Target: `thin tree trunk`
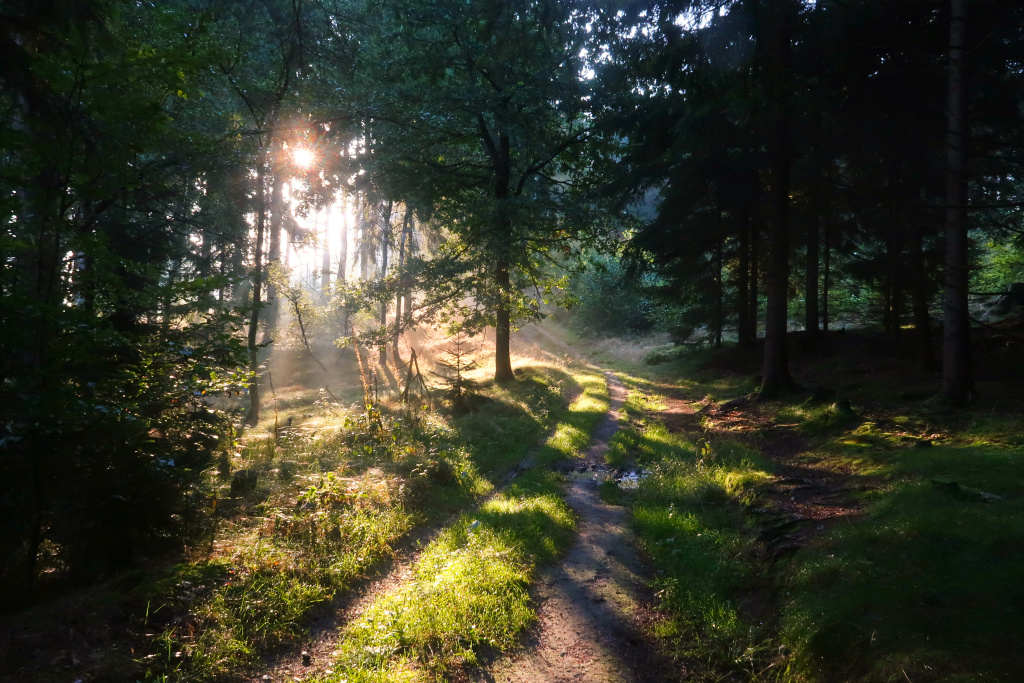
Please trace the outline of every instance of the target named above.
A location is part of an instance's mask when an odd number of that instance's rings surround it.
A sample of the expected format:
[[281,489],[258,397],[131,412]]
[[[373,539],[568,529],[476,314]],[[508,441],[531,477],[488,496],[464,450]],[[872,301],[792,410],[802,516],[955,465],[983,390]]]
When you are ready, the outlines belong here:
[[831,286],[831,278],[832,204],[832,192],[830,172],[826,169],[823,197],[823,206],[821,214],[822,219],[823,259],[823,269],[821,303],[821,324],[822,334],[828,336],[830,321],[830,313],[829,298]]
[[722,211],[720,206],[717,211],[717,223],[716,227],[717,233],[715,257],[715,264],[716,272],[715,276],[716,296],[715,323],[715,348],[721,349],[722,343],[724,320],[724,294],[723,271],[723,248]]
[[744,208],[740,216],[738,229],[739,233],[739,247],[737,277],[737,297],[736,304],[738,324],[737,336],[739,345],[744,348],[749,348],[753,342],[753,328],[749,306],[750,276],[750,235],[749,216]]
[[948,126],[948,163],[946,217],[946,257],[944,287],[944,327],[942,394],[954,403],[961,404],[971,400],[974,389],[971,358],[969,317],[967,296],[968,292],[967,157],[968,134],[966,116],[965,70],[966,18],[967,0],[951,0]]
[[748,314],[751,326],[751,344],[756,343],[759,318],[759,283],[760,279],[759,268],[759,256],[761,244],[760,231],[756,223],[753,221],[749,223],[750,229],[751,248],[750,259],[750,284],[748,308]]
[[331,259],[331,253],[329,244],[330,238],[330,221],[332,209],[332,203],[328,202],[325,213],[325,222],[323,232],[323,248],[321,266],[321,289],[325,297],[330,297]]
[[[387,276],[391,235],[391,218],[393,210],[393,202],[389,200],[381,218],[381,252],[380,279],[384,280]],[[387,319],[388,303],[385,299],[380,305],[379,322],[382,332],[387,329]],[[387,363],[387,343],[382,339],[379,348],[379,363],[383,368]]]
[[914,336],[917,348],[917,356],[922,369],[929,372],[935,369],[936,365],[932,347],[931,329],[928,296],[928,285],[926,276],[923,226],[918,222],[911,228],[911,252],[912,302],[915,332]]
[[806,250],[805,317],[805,329],[808,342],[812,344],[817,342],[819,335],[819,310],[818,306],[819,288],[819,255],[821,220],[821,204],[816,200],[815,213],[808,228]]
[[[281,245],[282,227],[287,209],[284,199],[284,174],[279,161],[273,161],[273,178],[271,186],[267,265],[268,269],[281,262]],[[280,310],[276,282],[272,278],[267,281],[267,309],[264,315],[264,329],[263,344],[273,340]]]
[[259,381],[259,348],[257,344],[257,336],[261,303],[261,293],[263,281],[263,265],[262,258],[267,212],[265,188],[266,152],[259,155],[256,181],[257,193],[256,243],[254,253],[254,268],[252,282],[251,309],[248,336],[248,348],[251,377],[249,384],[250,407],[244,423],[250,426],[257,426],[259,419],[260,404]]
[[743,348],[749,348],[753,343],[752,327],[749,308],[750,270],[750,222],[748,209],[745,204],[740,210],[738,230],[739,236],[737,277],[736,282],[737,292],[736,307],[738,324],[737,328],[738,343]]
[[405,314],[403,310],[403,296],[404,292],[403,285],[406,260],[406,250],[409,232],[412,219],[412,208],[407,205],[403,221],[396,270],[400,279],[395,302],[395,327],[392,339],[392,357],[397,372],[402,363],[399,348],[400,338],[405,326]]
[[342,189],[341,200],[340,198],[342,215],[340,239],[340,252],[339,256],[337,280],[343,285],[347,284],[348,254],[349,231],[347,198]]

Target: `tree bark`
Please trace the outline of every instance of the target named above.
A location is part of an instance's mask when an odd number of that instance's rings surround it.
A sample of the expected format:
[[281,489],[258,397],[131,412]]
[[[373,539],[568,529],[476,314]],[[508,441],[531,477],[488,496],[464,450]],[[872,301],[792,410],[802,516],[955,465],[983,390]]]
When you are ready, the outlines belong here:
[[[493,154],[495,177],[495,197],[496,201],[495,240],[499,250],[496,260],[495,281],[497,288],[495,360],[495,382],[506,382],[514,380],[514,373],[511,365],[510,352],[511,319],[509,303],[511,292],[510,264],[507,256],[511,248],[511,227],[507,204],[510,194],[511,167],[510,158],[510,136],[504,133],[498,135],[498,144]],[[490,135],[485,128],[484,133],[493,147]]]
[[777,100],[772,121],[768,148],[769,164],[769,257],[766,284],[767,305],[761,395],[770,396],[788,391],[794,386],[789,374],[787,340],[789,260],[789,189],[791,158],[791,118],[788,87],[788,76],[791,60],[791,46],[790,42],[792,11],[790,0],[774,0],[771,34],[768,47],[774,73]]
[[403,294],[405,299],[405,306],[410,306],[403,284],[405,277],[403,272],[405,267],[407,245],[412,218],[412,209],[407,205],[403,220],[401,236],[399,243],[398,259],[396,265],[396,271],[401,279],[397,291],[395,302],[395,326],[392,339],[392,356],[396,371],[400,368],[402,362],[399,349],[399,342],[406,323],[406,314],[403,309]]
[[[386,204],[380,221],[381,233],[381,261],[379,275],[379,280],[384,280],[387,276],[391,236],[391,220],[393,209],[393,202],[389,200]],[[379,324],[382,332],[386,331],[387,323],[388,302],[384,300],[380,303]],[[387,343],[382,339],[379,348],[379,355],[378,360],[381,367],[385,367],[387,363]]]
[[[287,209],[284,199],[284,175],[279,161],[274,161],[270,200],[270,213],[268,243],[267,267],[271,268],[281,262],[281,243],[282,227]],[[268,342],[273,339],[275,332],[280,310],[276,283],[272,279],[267,282],[267,310],[264,316],[264,343]]]
[[817,342],[819,335],[819,309],[818,305],[819,289],[819,275],[821,212],[820,202],[816,201],[815,213],[808,227],[806,249],[805,317],[805,329],[808,342],[813,344]]
[[743,348],[750,348],[753,344],[754,337],[749,305],[750,275],[750,220],[748,208],[745,204],[740,210],[738,231],[739,235],[737,279],[736,278],[737,294],[737,305],[736,305],[738,324],[737,336],[739,345]]
[[259,381],[259,347],[257,343],[257,336],[261,303],[261,293],[263,281],[263,263],[262,258],[267,212],[265,188],[266,152],[262,150],[258,160],[257,175],[256,179],[257,193],[256,243],[254,253],[254,267],[251,291],[251,309],[248,336],[249,367],[252,376],[249,382],[250,407],[244,422],[250,426],[256,426],[259,420],[260,404]]
[[831,255],[832,233],[832,192],[830,172],[826,170],[824,181],[823,196],[823,206],[820,214],[821,218],[823,249],[823,263],[821,305],[821,327],[822,335],[827,336],[829,331],[830,319],[830,313],[829,298],[831,286]]
[[341,200],[342,219],[341,224],[340,243],[337,280],[343,285],[347,283],[347,270],[349,231],[347,199],[342,189]]
[[331,262],[331,252],[329,244],[330,238],[330,221],[332,210],[332,203],[328,202],[325,212],[325,223],[323,232],[324,238],[321,266],[321,288],[324,296],[329,298],[330,294]]
[[715,277],[716,297],[715,320],[715,333],[714,344],[717,349],[722,348],[724,320],[724,294],[723,271],[723,243],[722,210],[720,206],[717,210],[715,264],[716,272]]
[[944,325],[942,394],[957,405],[971,400],[974,389],[971,358],[969,317],[967,296],[968,292],[967,157],[968,134],[966,118],[965,61],[967,0],[951,0],[948,125],[948,167],[945,235],[946,239],[946,256],[944,286]]
[[932,342],[928,295],[928,283],[926,277],[924,241],[924,228],[920,223],[916,223],[911,230],[911,253],[912,301],[914,324],[914,334],[917,351],[916,355],[921,368],[928,372],[935,370],[936,364],[932,347]]
[[756,222],[749,223],[751,245],[750,262],[750,284],[748,307],[748,314],[751,326],[751,347],[756,342],[759,317],[759,286],[760,276],[759,272],[760,232]]

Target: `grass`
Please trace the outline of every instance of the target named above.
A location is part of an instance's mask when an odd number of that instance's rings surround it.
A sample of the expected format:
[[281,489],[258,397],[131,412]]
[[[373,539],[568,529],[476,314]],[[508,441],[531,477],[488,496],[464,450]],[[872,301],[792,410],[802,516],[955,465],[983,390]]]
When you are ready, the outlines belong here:
[[[281,390],[277,414],[268,413],[270,421],[228,446],[209,475],[210,496],[198,499],[212,536],[188,551],[188,561],[124,575],[75,607],[80,619],[108,619],[104,647],[82,663],[61,659],[36,667],[35,681],[76,674],[81,677],[147,681],[203,681],[220,679],[248,671],[270,647],[300,638],[312,615],[346,592],[376,564],[387,558],[414,527],[458,520],[444,536],[452,549],[485,539],[493,554],[462,550],[463,559],[437,574],[437,599],[454,599],[471,576],[488,576],[495,602],[486,603],[485,616],[494,613],[507,589],[524,588],[536,561],[548,561],[571,533],[571,517],[555,494],[558,485],[537,469],[477,512],[471,521],[457,516],[489,494],[514,466],[532,453],[535,462],[579,446],[607,399],[600,373],[549,364],[523,368],[519,381],[506,386],[483,385],[477,412],[456,418],[435,412],[378,411],[355,415],[323,397]],[[529,608],[510,605],[501,632],[513,633],[521,628]],[[25,614],[26,632],[49,629],[56,620],[49,611],[39,610],[40,624]],[[231,491],[232,473],[242,469],[259,475],[243,490]],[[485,602],[474,592],[457,611],[462,621]],[[453,643],[423,635],[429,647],[461,657]],[[465,652],[502,640],[492,637],[473,642]],[[478,520],[472,532],[456,532]],[[24,666],[11,659],[4,667]],[[537,447],[552,432],[557,436]]]
[[[772,651],[770,629],[741,613],[741,600],[756,590],[759,578],[756,554],[745,526],[740,503],[753,495],[757,486],[770,479],[771,464],[739,443],[715,443],[702,439],[695,442],[669,432],[662,423],[652,420],[645,424],[634,423],[616,435],[609,460],[630,459],[647,471],[636,490],[625,491],[606,483],[601,495],[611,502],[630,505],[641,548],[656,574],[651,586],[668,617],[658,628],[658,634],[701,680],[773,680],[763,673],[776,665],[777,651]],[[630,400],[634,405],[657,405],[657,400],[631,391]]]
[[760,516],[747,511],[772,507],[763,493],[771,487],[773,462],[714,428],[674,434],[658,420],[668,389],[698,399],[725,400],[747,392],[749,381],[698,366],[708,358],[696,356],[646,369],[636,362],[625,364],[630,426],[615,437],[608,458],[615,465],[634,462],[649,472],[634,491],[603,484],[604,499],[629,505],[641,545],[654,570],[653,587],[668,618],[657,630],[689,670],[690,679],[708,681],[878,682],[899,681],[1016,681],[1024,669],[1024,454],[1020,418],[1005,411],[950,411],[930,400],[891,394],[891,383],[866,375],[848,380],[859,388],[852,415],[833,404],[815,405],[798,400],[761,403],[751,409],[776,432],[787,430],[806,445],[800,461],[848,478],[851,487],[866,481],[869,491],[848,490],[847,500],[863,505],[862,513],[808,538],[802,549],[776,560],[762,549]]
[[[793,598],[784,610],[783,637],[794,646],[800,671],[815,679],[888,680],[907,675],[913,680],[1015,681],[1024,667],[1024,588],[1021,583],[1024,560],[1024,455],[1019,448],[961,447],[906,448],[892,453],[874,451],[880,468],[896,482],[870,506],[865,521],[837,527],[788,569],[784,585]],[[1002,496],[988,502],[981,492]]]
[[485,503],[476,513],[464,516],[432,542],[418,559],[413,579],[377,601],[346,631],[330,681],[415,680],[425,677],[425,672],[442,673],[454,667],[476,663],[480,650],[509,648],[534,617],[527,590],[535,565],[554,559],[570,542],[575,526],[573,516],[560,496],[560,481],[552,474],[535,471]]
[[[254,663],[257,653],[301,634],[310,613],[342,592],[393,551],[396,543],[415,525],[456,513],[493,489],[493,482],[526,456],[546,431],[555,432],[540,450],[537,459],[576,448],[589,437],[588,428],[608,403],[601,374],[545,366],[524,369],[520,381],[505,387],[485,387],[479,412],[447,420],[434,413],[410,419],[375,411],[365,416],[336,418],[329,406],[307,428],[254,435],[239,455],[240,464],[262,473],[261,483],[245,502],[252,509],[222,530],[222,539],[214,558],[198,564],[209,569],[207,581],[197,583],[179,575],[194,575],[197,565],[182,565],[157,596],[168,622],[142,661],[147,676],[167,676],[175,680],[210,680]],[[513,577],[521,575],[538,551],[526,548],[503,569],[505,548],[492,557],[475,549],[446,573],[460,586],[479,569],[508,588]],[[481,521],[499,507],[506,498],[497,498],[480,510]],[[448,653],[450,643],[427,639],[432,649]],[[551,545],[556,529],[533,535]],[[493,533],[507,534],[510,522],[495,523]],[[459,596],[442,590],[438,595],[452,602]],[[508,521],[528,517],[526,507]]]
[[[533,467],[474,511],[463,515],[426,548],[415,565],[413,580],[379,598],[344,632],[335,665],[324,680],[333,682],[402,681],[426,680],[475,663],[482,652],[507,649],[535,618],[527,590],[537,565],[554,561],[570,543],[576,526],[572,513],[562,498],[561,479],[544,466],[563,458],[575,458],[590,440],[590,432],[608,407],[608,388],[600,372],[578,366],[571,375],[575,398],[567,410],[558,414],[558,422],[544,445],[533,454]],[[474,450],[490,463],[505,461],[484,446]],[[522,384],[519,391],[532,391],[529,384]],[[476,421],[469,421],[472,429],[480,428]]]

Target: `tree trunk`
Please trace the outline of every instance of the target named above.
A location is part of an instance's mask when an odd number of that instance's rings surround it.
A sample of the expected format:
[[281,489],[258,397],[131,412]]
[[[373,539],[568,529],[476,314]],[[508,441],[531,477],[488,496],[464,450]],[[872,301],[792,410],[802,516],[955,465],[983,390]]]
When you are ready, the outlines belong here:
[[918,222],[911,228],[911,253],[912,301],[914,324],[915,331],[914,335],[920,367],[927,372],[933,371],[936,367],[932,346],[930,318],[928,296],[928,284],[926,278],[923,226]]
[[[391,235],[391,220],[393,209],[393,202],[389,200],[386,205],[381,218],[381,261],[379,275],[379,280],[384,280],[387,276]],[[379,324],[382,332],[386,331],[387,323],[388,302],[385,300],[380,303]],[[378,359],[381,367],[385,367],[387,363],[387,344],[382,337],[380,342]]]
[[249,382],[250,407],[244,422],[250,426],[257,426],[259,419],[260,404],[259,383],[259,348],[257,344],[257,335],[261,302],[261,293],[263,281],[263,267],[262,256],[267,214],[265,188],[266,152],[259,155],[256,181],[257,197],[256,243],[254,253],[254,268],[252,281],[251,308],[248,336],[248,347],[250,370],[252,376]]
[[748,314],[751,326],[751,347],[756,342],[759,317],[759,275],[760,231],[755,221],[751,221],[749,225],[751,245],[750,260],[750,272]]
[[515,379],[510,359],[510,335],[511,327],[509,306],[504,302],[510,287],[510,280],[509,265],[507,260],[499,259],[497,264],[495,280],[502,300],[497,307],[496,316],[495,365],[495,382],[506,382]]
[[808,342],[812,344],[817,342],[819,335],[819,310],[818,306],[819,288],[819,255],[821,220],[821,203],[815,199],[815,213],[808,227],[806,249],[805,317],[805,329]]
[[778,100],[772,122],[768,148],[769,164],[769,257],[766,284],[767,304],[761,394],[766,397],[788,391],[794,386],[789,374],[787,342],[789,260],[789,187],[791,159],[791,116],[787,81],[791,58],[790,36],[792,11],[790,0],[774,0],[772,26],[768,49],[774,67]]
[[738,324],[737,336],[739,345],[743,348],[750,348],[753,344],[754,338],[752,320],[750,316],[749,300],[750,280],[750,218],[748,208],[745,204],[740,210],[738,231],[739,235],[739,247],[737,275],[737,305],[736,305]]
[[717,211],[715,263],[716,272],[715,277],[716,297],[714,341],[715,348],[720,349],[722,344],[724,321],[724,302],[723,261],[722,211],[720,206]]
[[823,248],[823,265],[821,303],[821,326],[822,334],[828,336],[830,322],[830,313],[829,298],[831,286],[831,254],[832,232],[832,192],[830,172],[826,169],[823,192],[823,206],[821,211]]
[[944,327],[942,394],[954,403],[963,404],[971,399],[974,389],[971,363],[970,330],[967,302],[968,287],[967,162],[968,134],[966,116],[965,70],[966,16],[967,0],[951,0],[948,126],[948,163],[946,217],[946,257],[944,287]]
[[332,203],[328,202],[325,213],[325,223],[323,233],[323,248],[321,266],[321,289],[325,297],[330,298],[331,261],[331,253],[329,244],[330,240],[330,222],[332,210]]
[[[287,207],[283,197],[284,175],[279,162],[274,162],[270,201],[270,218],[269,225],[267,267],[271,268],[281,262],[281,243],[282,227]],[[267,284],[267,310],[264,316],[264,332],[263,343],[273,340],[280,311],[276,283],[271,278]]]
[[[396,270],[400,279],[395,301],[395,327],[392,339],[392,352],[393,362],[397,371],[402,363],[399,348],[400,337],[405,327],[406,319],[406,314],[403,310],[404,280],[404,271],[406,260],[406,250],[412,218],[412,209],[407,205],[403,221]],[[405,305],[409,306],[408,296],[405,296]]]
[[511,294],[510,264],[507,255],[511,245],[511,227],[507,204],[509,198],[511,173],[510,154],[510,138],[508,134],[499,134],[496,152],[495,175],[495,195],[497,206],[496,226],[495,224],[497,242],[501,251],[496,260],[495,284],[498,290],[498,299],[496,315],[495,370],[495,382],[504,382],[515,380],[510,358],[511,315],[508,301]]
[[343,285],[347,284],[348,254],[349,231],[347,198],[342,189],[341,200],[340,198],[342,215],[338,267],[337,280]]

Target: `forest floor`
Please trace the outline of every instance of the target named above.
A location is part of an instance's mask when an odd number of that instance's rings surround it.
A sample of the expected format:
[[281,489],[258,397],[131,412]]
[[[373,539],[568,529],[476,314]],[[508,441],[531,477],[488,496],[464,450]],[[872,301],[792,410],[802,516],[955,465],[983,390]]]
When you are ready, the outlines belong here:
[[[794,366],[804,391],[777,401],[756,401],[756,352],[674,349],[664,339],[584,340],[555,325],[525,327],[515,336],[515,366],[524,369],[511,391],[486,387],[470,416],[399,432],[385,459],[358,455],[386,445],[311,391],[278,387],[272,432],[294,417],[296,427],[283,441],[259,435],[237,455],[240,467],[260,468],[269,482],[251,495],[224,497],[220,536],[211,553],[148,578],[144,570],[39,608],[0,628],[0,681],[348,681],[450,681],[470,683],[643,683],[659,681],[1013,681],[1024,668],[1024,595],[1019,568],[1024,561],[1024,398],[1012,374],[1021,366],[1013,348],[987,348],[978,369],[979,398],[969,409],[952,409],[933,398],[935,376],[917,370],[877,336],[838,334],[813,353],[796,350]],[[236,623],[267,601],[296,612],[247,646]],[[328,593],[316,592],[326,579],[301,564],[318,553],[342,573]],[[439,341],[419,340],[425,362],[442,352]],[[485,367],[489,349],[486,341],[474,349]],[[292,591],[280,603],[268,589]],[[321,518],[341,529],[340,543]]]

